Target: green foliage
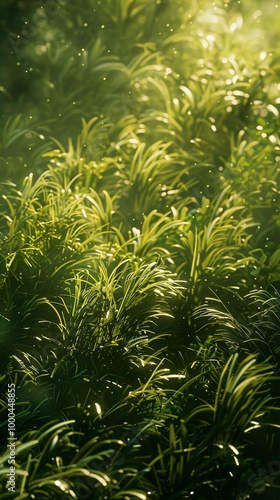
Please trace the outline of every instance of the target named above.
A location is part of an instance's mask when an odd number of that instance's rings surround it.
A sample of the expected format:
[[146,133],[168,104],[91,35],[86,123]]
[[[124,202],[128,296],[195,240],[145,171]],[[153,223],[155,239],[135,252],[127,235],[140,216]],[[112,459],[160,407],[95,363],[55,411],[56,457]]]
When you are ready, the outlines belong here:
[[[1,431],[4,437],[0,465],[0,490],[2,499],[161,499],[278,498],[279,476],[279,251],[279,14],[275,2],[242,2],[163,0],[104,0],[37,2],[4,1],[0,6],[1,58],[5,60],[0,83],[1,124],[0,163],[0,285]],[[7,383],[16,384],[16,491],[8,491],[9,453],[7,446]]]

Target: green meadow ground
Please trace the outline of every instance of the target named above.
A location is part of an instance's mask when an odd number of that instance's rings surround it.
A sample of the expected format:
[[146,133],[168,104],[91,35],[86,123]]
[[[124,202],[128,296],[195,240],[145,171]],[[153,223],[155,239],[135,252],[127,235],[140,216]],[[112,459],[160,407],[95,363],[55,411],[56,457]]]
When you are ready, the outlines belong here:
[[[7,0],[1,2],[0,151],[0,292],[1,424],[0,493],[1,499],[65,500],[69,499],[212,500],[278,499],[280,486],[279,413],[280,329],[280,150],[279,137],[280,83],[280,6],[276,1],[140,0],[47,0],[42,2]],[[8,440],[8,384],[15,384],[16,457],[11,456]],[[15,485],[8,481],[11,464],[16,470]]]

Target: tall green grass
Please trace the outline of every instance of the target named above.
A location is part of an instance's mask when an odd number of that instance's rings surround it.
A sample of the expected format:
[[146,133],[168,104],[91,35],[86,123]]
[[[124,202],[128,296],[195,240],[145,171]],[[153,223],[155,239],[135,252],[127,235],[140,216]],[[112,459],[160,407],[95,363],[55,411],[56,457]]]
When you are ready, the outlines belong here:
[[[1,498],[70,499],[215,499],[278,498],[279,482],[279,193],[279,77],[278,8],[271,2],[152,1],[135,0],[59,2],[34,31],[34,21],[44,14],[37,4],[7,1],[1,6],[2,52],[7,63],[1,75],[1,121],[0,280],[1,431],[4,436],[0,469]],[[16,493],[7,490],[7,383],[16,384]],[[33,32],[28,39],[22,15]]]

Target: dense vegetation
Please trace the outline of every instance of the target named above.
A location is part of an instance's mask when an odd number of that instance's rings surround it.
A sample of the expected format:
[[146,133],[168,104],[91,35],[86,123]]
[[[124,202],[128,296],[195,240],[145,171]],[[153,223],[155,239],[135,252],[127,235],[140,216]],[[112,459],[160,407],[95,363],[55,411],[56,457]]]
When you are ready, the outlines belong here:
[[[52,0],[40,2],[1,1],[1,60],[6,62],[0,77],[1,127],[0,273],[1,413],[2,455],[0,473],[1,499],[148,499],[279,499],[280,477],[279,433],[280,307],[280,161],[279,130],[280,82],[279,5],[268,1],[146,0]],[[7,383],[16,385],[16,494],[7,490]]]

